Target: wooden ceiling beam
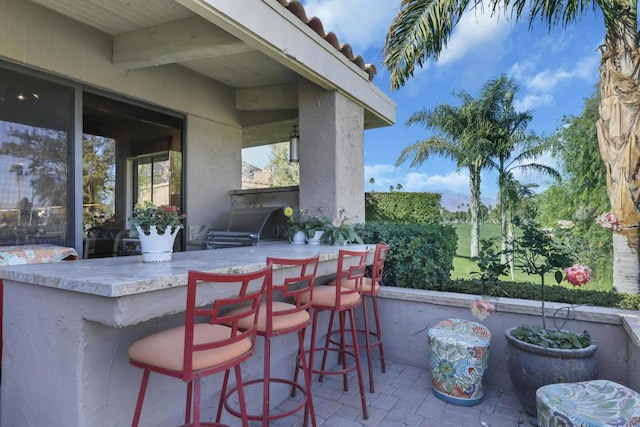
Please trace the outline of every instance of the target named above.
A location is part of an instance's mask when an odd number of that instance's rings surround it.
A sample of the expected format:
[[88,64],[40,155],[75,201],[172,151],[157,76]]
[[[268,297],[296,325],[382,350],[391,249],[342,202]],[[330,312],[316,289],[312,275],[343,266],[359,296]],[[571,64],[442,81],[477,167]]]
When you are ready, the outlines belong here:
[[113,40],[113,52],[112,61],[114,65],[129,69],[134,69],[194,60],[218,56],[237,54],[254,50],[239,39],[220,29],[200,17],[192,17],[115,36]]

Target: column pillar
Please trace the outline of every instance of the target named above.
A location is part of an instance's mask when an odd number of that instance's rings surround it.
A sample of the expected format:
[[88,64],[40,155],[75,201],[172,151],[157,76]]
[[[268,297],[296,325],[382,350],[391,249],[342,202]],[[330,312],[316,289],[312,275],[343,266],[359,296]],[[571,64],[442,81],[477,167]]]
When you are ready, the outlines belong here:
[[322,209],[322,214],[331,219],[338,217],[340,211],[344,209],[344,215],[352,219],[351,223],[361,223],[365,222],[364,199],[364,109],[336,91],[328,92],[315,86],[300,84],[298,97],[299,103],[300,159],[300,207],[308,210],[311,215],[318,214],[318,209]]

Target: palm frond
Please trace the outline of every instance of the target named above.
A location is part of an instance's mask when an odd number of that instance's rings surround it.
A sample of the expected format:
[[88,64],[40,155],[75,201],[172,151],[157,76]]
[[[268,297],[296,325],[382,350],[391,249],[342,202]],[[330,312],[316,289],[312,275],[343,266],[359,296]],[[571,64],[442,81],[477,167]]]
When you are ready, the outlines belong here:
[[428,59],[438,60],[462,14],[478,7],[487,6],[492,15],[503,14],[518,22],[527,13],[530,29],[538,19],[550,29],[555,26],[567,27],[581,18],[590,9],[596,12],[599,8],[603,14],[606,30],[605,44],[609,49],[616,42],[630,45],[629,50],[637,48],[637,0],[488,0],[484,2],[480,0],[402,0],[399,10],[386,34],[383,52],[385,64],[390,72],[391,88],[396,89],[402,86],[414,73],[416,65],[422,67]]
[[398,13],[394,19],[387,33],[383,53],[385,57],[384,61],[391,74],[391,85],[393,89],[403,86],[407,78],[413,75],[415,65],[422,67],[428,58],[438,59],[440,53],[446,45],[454,27],[458,23],[470,0],[403,0]]
[[548,165],[539,163],[529,163],[525,164],[520,164],[512,167],[510,171],[521,170],[524,175],[531,173],[546,176],[559,180],[561,179],[561,174],[552,167]]
[[453,143],[447,139],[439,136],[434,136],[418,142],[404,148],[396,161],[395,166],[398,167],[410,159],[410,167],[417,167],[421,165],[432,155],[439,155],[456,160],[458,153],[458,147]]

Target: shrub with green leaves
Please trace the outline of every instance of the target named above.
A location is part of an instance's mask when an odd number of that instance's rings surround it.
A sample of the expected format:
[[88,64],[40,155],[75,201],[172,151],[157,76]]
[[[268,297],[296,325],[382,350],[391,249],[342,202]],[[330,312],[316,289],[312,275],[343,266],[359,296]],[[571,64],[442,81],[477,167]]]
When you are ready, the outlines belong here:
[[365,193],[365,214],[367,222],[376,221],[411,224],[409,223],[419,224],[434,223],[438,222],[440,214],[440,207],[441,194],[437,193],[415,192],[372,192],[370,193]]
[[[565,287],[560,285],[549,285],[546,290],[546,301],[577,305],[596,305],[602,307],[616,308],[632,310],[640,310],[640,294],[630,294]],[[500,281],[498,285],[500,290],[499,296],[511,298],[534,300],[539,300],[540,296],[539,284],[522,282]],[[484,289],[482,285],[471,280],[457,280],[446,285],[442,290],[452,292],[478,295],[482,295]]]
[[450,274],[453,267],[453,261],[457,248],[457,238],[455,230],[452,226],[436,224],[399,224],[376,222],[368,222],[356,226],[356,231],[365,243],[372,244],[385,241],[390,247],[390,251],[385,263],[386,274],[383,280],[385,285],[424,289],[441,289],[446,284],[450,282]]

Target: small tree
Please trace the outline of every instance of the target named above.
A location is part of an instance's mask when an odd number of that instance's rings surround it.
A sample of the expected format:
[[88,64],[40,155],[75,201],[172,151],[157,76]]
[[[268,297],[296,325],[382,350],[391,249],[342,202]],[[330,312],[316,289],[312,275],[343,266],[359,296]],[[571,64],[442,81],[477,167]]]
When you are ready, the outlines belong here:
[[514,244],[513,255],[516,266],[529,275],[535,275],[539,276],[541,284],[541,293],[542,327],[546,330],[545,301],[545,275],[550,272],[555,271],[554,278],[558,284],[564,279],[562,269],[572,266],[573,261],[566,248],[556,242],[551,234],[542,230],[537,223],[530,221],[522,221],[516,216],[513,221],[516,226],[521,229],[522,234]]
[[299,164],[296,162],[289,162],[288,157],[288,144],[284,141],[283,143],[272,144],[269,157],[270,161],[267,167],[271,172],[269,179],[269,185],[273,187],[292,186],[299,185]]

